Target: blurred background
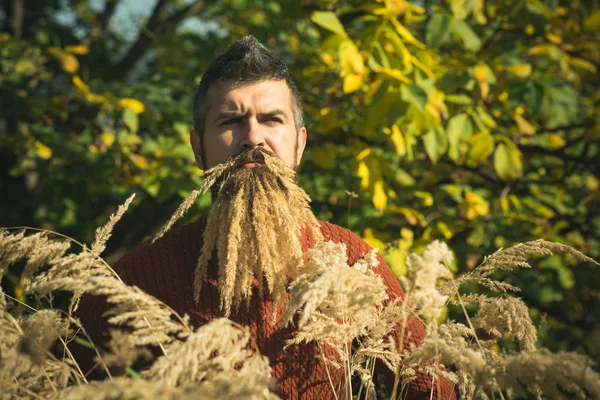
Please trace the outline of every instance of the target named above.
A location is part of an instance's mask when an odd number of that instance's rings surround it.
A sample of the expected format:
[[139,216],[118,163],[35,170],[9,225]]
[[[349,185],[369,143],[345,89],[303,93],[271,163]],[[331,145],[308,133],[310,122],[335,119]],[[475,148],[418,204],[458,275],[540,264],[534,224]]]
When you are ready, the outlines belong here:
[[[598,1],[518,0],[383,1],[159,0],[0,0],[0,226],[30,226],[51,229],[90,244],[96,228],[133,192],[138,196],[114,233],[105,256],[111,262],[157,231],[188,193],[203,181],[188,144],[193,93],[207,64],[231,42],[252,33],[287,62],[304,95],[309,142],[300,171],[300,182],[312,198],[316,216],[348,228],[382,251],[396,274],[405,274],[405,255],[436,239],[446,241],[456,254],[454,273],[468,272],[496,249],[539,238],[566,243],[600,261],[600,122],[599,118],[600,8]],[[540,345],[555,351],[568,349],[600,357],[600,268],[563,255],[532,260],[533,268],[498,276],[523,289],[517,295],[530,305],[533,320],[540,328]],[[19,277],[10,274],[3,282],[8,292],[19,295]],[[206,212],[210,200],[204,197],[187,217],[187,222]],[[451,308],[443,318],[460,318],[460,312]]]

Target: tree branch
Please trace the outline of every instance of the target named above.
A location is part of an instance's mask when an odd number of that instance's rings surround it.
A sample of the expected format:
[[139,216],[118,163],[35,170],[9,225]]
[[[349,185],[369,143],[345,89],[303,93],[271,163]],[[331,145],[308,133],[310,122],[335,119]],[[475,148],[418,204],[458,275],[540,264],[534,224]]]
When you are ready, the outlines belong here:
[[166,8],[168,0],[159,0],[156,5],[145,27],[141,29],[137,39],[123,59],[116,64],[112,70],[113,78],[121,77],[128,74],[130,71],[145,53],[152,42],[162,33],[176,27],[178,23],[188,17],[198,13],[203,5],[203,1],[199,0],[178,10],[171,15],[167,15]]
[[97,14],[93,25],[89,33],[86,38],[82,40],[82,44],[86,46],[90,46],[106,29],[109,24],[111,18],[120,0],[106,0],[106,4],[104,10]]
[[24,7],[23,0],[14,0],[13,5],[12,23],[13,27],[13,35],[16,39],[20,39],[22,35],[23,31]]

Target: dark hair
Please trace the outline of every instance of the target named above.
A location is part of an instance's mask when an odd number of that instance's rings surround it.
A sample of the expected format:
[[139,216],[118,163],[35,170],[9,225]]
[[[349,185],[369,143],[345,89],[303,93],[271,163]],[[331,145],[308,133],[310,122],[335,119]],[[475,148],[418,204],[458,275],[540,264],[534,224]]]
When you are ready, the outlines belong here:
[[220,84],[224,84],[237,87],[252,83],[256,83],[267,80],[284,80],[292,94],[292,108],[296,129],[300,129],[303,125],[303,113],[301,97],[297,87],[290,74],[286,64],[258,41],[255,37],[248,35],[231,45],[213,61],[203,75],[194,97],[193,112],[193,124],[195,130],[203,141],[205,119],[208,108],[206,99],[209,87]]

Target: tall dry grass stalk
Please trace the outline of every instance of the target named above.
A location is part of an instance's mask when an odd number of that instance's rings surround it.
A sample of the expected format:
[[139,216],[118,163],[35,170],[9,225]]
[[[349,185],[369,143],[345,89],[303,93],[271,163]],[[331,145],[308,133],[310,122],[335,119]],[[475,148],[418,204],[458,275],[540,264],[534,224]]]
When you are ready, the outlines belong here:
[[[447,267],[453,255],[444,243],[434,241],[421,255],[411,254],[407,259],[408,275],[401,279],[407,298],[391,301],[381,278],[374,271],[379,259],[374,251],[349,266],[344,245],[317,241],[314,248],[298,256],[296,245],[286,244],[296,261],[306,259],[306,263],[294,265],[288,305],[281,325],[295,324],[299,332],[287,344],[317,343],[329,372],[338,367],[344,377],[340,383],[330,381],[339,398],[376,398],[377,392],[373,379],[376,361],[397,373],[392,396],[403,397],[411,380],[424,373],[433,376],[434,383],[443,377],[455,382],[461,398],[507,398],[532,395],[560,398],[600,398],[600,375],[593,369],[595,365],[587,356],[571,353],[553,354],[536,346],[537,332],[524,302],[508,293],[519,289],[493,278],[492,272],[530,266],[526,258],[533,254],[569,253],[589,263],[594,261],[568,246],[539,240],[496,251],[471,272],[453,278]],[[180,316],[163,303],[136,288],[126,285],[100,256],[115,224],[132,201],[130,197],[97,233],[93,244],[89,247],[47,231],[0,230],[0,274],[16,262],[22,262],[22,283],[26,295],[52,303],[52,293],[59,289],[74,293],[68,312],[51,309],[35,310],[0,292],[0,399],[93,399],[190,398],[275,399],[268,361],[259,354],[247,329],[222,318],[194,330],[185,316]],[[227,230],[210,221],[208,229],[222,235],[210,248],[226,259],[219,269],[224,292],[233,297],[221,301],[225,310],[247,298],[249,277],[266,276],[266,288],[274,299],[283,296],[277,287],[285,281],[277,274],[288,269],[260,262],[249,267],[248,259],[278,261],[277,251],[255,248],[258,244],[272,240],[256,230],[254,248],[234,254],[241,236],[231,230],[239,221],[269,225],[260,215],[265,203],[255,202],[247,214],[224,215],[226,207],[248,203],[248,194],[230,197],[214,215],[230,221]],[[107,299],[111,341],[106,349],[96,349],[98,362],[108,373],[107,380],[90,383],[65,344],[74,338],[72,311],[81,295],[100,295]],[[428,333],[420,346],[411,348],[403,334],[409,317],[422,319]],[[443,308],[451,303],[463,309],[466,324],[455,322],[437,323]],[[130,367],[137,359],[149,357],[146,346],[161,346],[163,354],[137,372]],[[492,290],[493,295],[461,293],[463,284],[478,284]],[[49,350],[57,338],[64,346],[64,356],[58,358]],[[226,171],[218,169],[206,179],[215,184]],[[187,200],[165,229],[184,212],[192,200]],[[244,275],[241,280],[227,280],[231,269]],[[304,225],[288,228],[288,235],[297,235]],[[283,168],[278,174],[293,180],[290,170]],[[253,188],[257,193],[274,189],[265,185]],[[478,306],[476,312],[467,312],[467,303]],[[307,208],[308,200],[301,195],[298,200]],[[79,253],[70,250],[74,243],[82,249]],[[223,183],[219,190],[229,190]],[[360,384],[352,386],[353,377]],[[400,336],[390,334],[394,329]]]
[[[380,281],[372,272],[373,262],[362,260],[353,267],[348,265],[343,246],[330,243],[322,244],[305,254],[308,259],[306,271],[290,287],[292,298],[283,319],[284,323],[298,323],[299,333],[288,343],[316,342],[320,348],[331,346],[335,351],[335,357],[326,359],[329,368],[341,368],[344,372],[345,384],[336,388],[339,398],[353,398],[349,382],[352,376],[358,377],[360,383],[358,391],[372,399],[375,393],[371,380],[374,362],[379,359],[397,374],[392,398],[405,396],[408,385],[420,372],[431,375],[434,382],[444,377],[455,383],[461,398],[508,398],[530,394],[549,395],[555,398],[598,398],[600,375],[592,369],[594,364],[587,356],[571,353],[553,354],[544,349],[536,349],[537,332],[525,304],[519,299],[504,293],[494,297],[477,294],[463,295],[458,291],[464,283],[478,283],[497,292],[513,291],[519,289],[490,278],[495,270],[509,271],[518,267],[530,267],[525,259],[534,254],[569,253],[587,262],[596,262],[581,253],[565,245],[538,240],[497,251],[472,272],[453,279],[447,265],[454,257],[444,242],[434,242],[426,247],[422,255],[410,254],[407,258],[408,275],[400,279],[407,295],[403,302],[385,304],[386,296]],[[426,327],[427,334],[422,344],[408,350],[390,340],[388,335],[394,327],[405,328],[407,319],[417,315]],[[437,321],[447,303],[459,304],[465,313],[466,325],[451,321],[441,325]],[[464,305],[469,302],[479,303],[479,310],[470,316]],[[508,341],[519,345],[511,350],[503,350],[498,341]],[[484,340],[478,337],[478,332],[484,332],[490,337]],[[373,261],[373,253],[367,256]]]
[[[218,320],[194,332],[186,317],[179,316],[165,304],[135,287],[126,285],[100,256],[114,226],[131,202],[132,196],[110,218],[108,224],[97,230],[94,242],[89,248],[70,239],[66,239],[47,231],[27,235],[27,230],[22,229],[12,233],[5,229],[0,229],[0,273],[22,259],[25,265],[22,279],[25,294],[51,300],[53,291],[64,290],[74,293],[68,313],[52,309],[36,311],[0,291],[0,399],[42,398],[46,399],[171,398],[177,399],[205,397],[210,398],[274,399],[268,361],[257,353],[243,348],[250,342],[250,336],[243,328]],[[106,350],[97,351],[97,360],[108,373],[108,379],[102,382],[88,383],[86,377],[66,345],[78,333],[77,322],[70,314],[83,294],[103,296],[109,307],[105,315],[110,326],[111,339]],[[145,381],[129,367],[135,360],[149,356],[148,345],[161,347],[163,354],[142,374],[150,379],[160,376],[160,383]],[[64,347],[62,359],[57,359],[50,351],[57,339]],[[117,366],[130,374],[114,378],[108,370],[108,366]],[[72,243],[80,244],[81,252],[66,254]],[[35,312],[25,317],[17,317],[30,310]],[[199,369],[186,369],[195,364]]]

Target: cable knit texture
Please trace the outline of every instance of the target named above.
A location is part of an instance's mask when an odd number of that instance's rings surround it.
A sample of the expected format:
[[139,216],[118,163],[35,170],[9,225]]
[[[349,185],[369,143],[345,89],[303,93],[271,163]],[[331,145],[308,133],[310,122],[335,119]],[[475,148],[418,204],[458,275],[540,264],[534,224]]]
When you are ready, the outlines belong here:
[[[173,229],[152,245],[148,240],[120,259],[114,267],[125,283],[136,286],[166,303],[181,315],[188,314],[195,328],[223,315],[219,307],[219,295],[217,283],[217,268],[215,257],[210,262],[207,283],[203,284],[199,305],[194,304],[192,287],[194,271],[202,244],[202,238],[206,220],[205,215],[193,223]],[[273,325],[271,301],[259,294],[255,286],[249,308],[242,305],[238,311],[233,310],[230,319],[248,327],[255,339],[261,353],[269,358],[273,376],[278,383],[279,395],[285,399],[329,399],[334,397],[325,367],[314,344],[293,345],[284,350],[285,341],[294,336],[294,327],[278,329],[279,320],[284,308],[277,310],[277,322]],[[83,298],[77,314],[95,343],[104,343],[107,329],[106,321],[100,317],[107,305],[101,298],[88,296]],[[405,393],[407,399],[455,399],[453,384],[445,379],[433,381],[427,374],[418,374]],[[324,240],[346,244],[348,262],[350,266],[371,250],[365,242],[349,230],[326,222],[320,222]],[[375,269],[388,287],[390,297],[404,297],[403,289],[387,265],[379,255],[380,265]],[[417,319],[408,320],[405,335],[405,346],[412,344],[418,345],[425,335],[424,328]],[[73,351],[82,366],[91,366],[92,354],[81,347]],[[329,368],[334,384],[339,385],[344,372]],[[393,384],[393,373],[382,365],[380,369],[386,376],[389,384]],[[304,252],[314,244],[310,237],[303,237],[302,243]]]

